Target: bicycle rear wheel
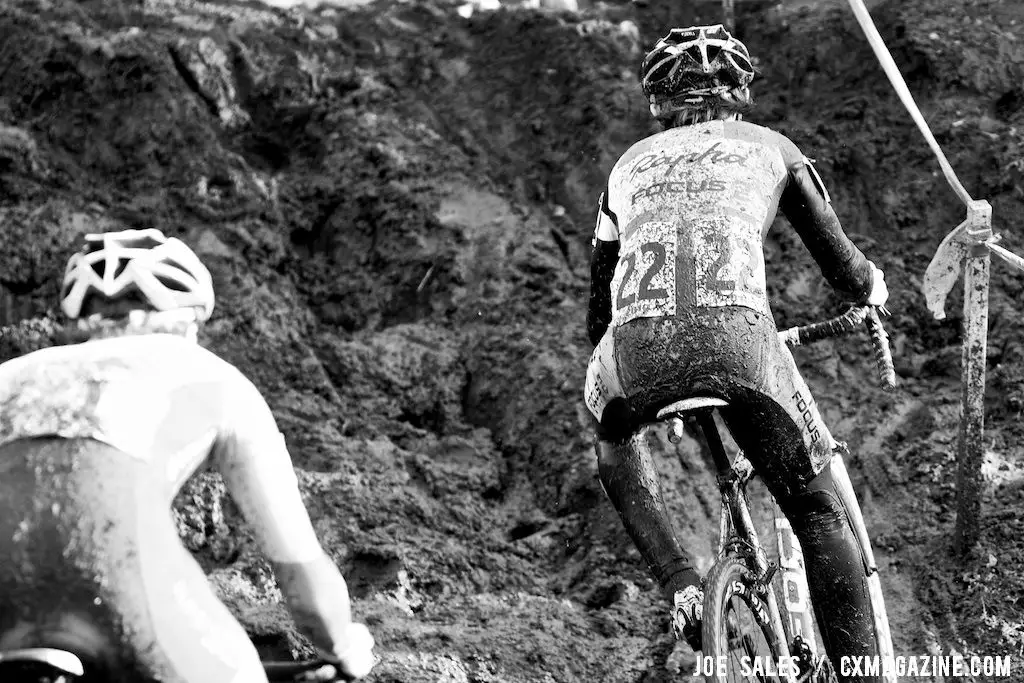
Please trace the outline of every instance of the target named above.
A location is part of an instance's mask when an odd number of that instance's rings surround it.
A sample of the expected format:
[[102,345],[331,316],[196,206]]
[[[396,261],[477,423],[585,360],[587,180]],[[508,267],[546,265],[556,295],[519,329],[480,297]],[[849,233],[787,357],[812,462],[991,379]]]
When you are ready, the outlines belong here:
[[754,577],[740,557],[728,554],[713,566],[706,580],[702,620],[702,631],[705,681],[717,683],[755,682],[760,683],[785,683],[790,680],[790,661],[782,659],[786,654],[785,634],[776,631],[771,622],[766,601],[753,589]]

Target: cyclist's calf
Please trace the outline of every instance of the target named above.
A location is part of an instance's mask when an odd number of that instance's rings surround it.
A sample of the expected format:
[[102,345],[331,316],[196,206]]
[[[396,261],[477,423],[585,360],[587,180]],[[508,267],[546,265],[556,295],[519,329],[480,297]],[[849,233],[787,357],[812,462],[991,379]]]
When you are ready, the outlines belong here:
[[791,495],[777,498],[778,503],[790,520],[794,530],[801,529],[797,533],[807,536],[809,541],[824,540],[848,526],[848,522],[845,507],[835,492],[831,469],[827,467],[802,489]]
[[837,483],[831,467],[827,467],[801,490],[777,498],[778,503],[787,516],[803,550],[807,577],[816,616],[828,654],[838,666],[839,656],[873,656],[877,654],[870,596],[867,583],[866,560],[846,508],[837,492]]
[[[662,495],[659,474],[644,433],[620,428],[610,432],[599,428],[596,446],[599,478],[607,496],[619,514],[628,533],[668,598],[689,585],[698,585],[700,578],[693,566],[692,561],[679,544],[672,528]],[[624,400],[614,399],[605,410],[605,417],[621,400],[621,408],[629,412]],[[629,424],[629,419],[623,419],[619,424]]]

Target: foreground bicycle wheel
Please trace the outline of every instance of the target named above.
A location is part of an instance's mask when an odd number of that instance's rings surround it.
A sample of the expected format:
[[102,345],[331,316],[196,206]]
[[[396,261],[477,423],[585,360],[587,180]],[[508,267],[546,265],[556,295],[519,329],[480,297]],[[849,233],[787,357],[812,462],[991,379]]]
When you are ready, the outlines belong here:
[[751,682],[766,683],[785,683],[791,679],[788,675],[784,633],[778,633],[771,624],[767,604],[753,589],[754,582],[752,573],[738,556],[725,556],[714,565],[706,580],[702,619],[703,661],[705,680],[717,683]]

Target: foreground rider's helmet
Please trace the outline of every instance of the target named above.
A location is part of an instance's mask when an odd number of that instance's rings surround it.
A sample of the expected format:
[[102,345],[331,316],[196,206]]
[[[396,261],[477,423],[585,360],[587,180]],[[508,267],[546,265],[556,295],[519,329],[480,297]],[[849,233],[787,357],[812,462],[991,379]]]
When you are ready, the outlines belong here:
[[195,253],[179,239],[167,237],[157,229],[144,229],[86,235],[84,248],[70,258],[65,270],[61,293],[61,308],[69,318],[76,319],[81,315],[84,302],[94,295],[108,301],[115,301],[125,296],[142,297],[154,311],[165,311],[190,307],[197,309],[197,321],[202,322],[209,318],[214,306],[214,295],[211,275]]
[[716,25],[672,29],[644,58],[639,72],[643,92],[651,104],[652,113],[669,101],[682,99],[691,104],[699,104],[705,95],[714,95],[718,89],[746,88],[754,78],[755,71],[746,47],[720,24]]

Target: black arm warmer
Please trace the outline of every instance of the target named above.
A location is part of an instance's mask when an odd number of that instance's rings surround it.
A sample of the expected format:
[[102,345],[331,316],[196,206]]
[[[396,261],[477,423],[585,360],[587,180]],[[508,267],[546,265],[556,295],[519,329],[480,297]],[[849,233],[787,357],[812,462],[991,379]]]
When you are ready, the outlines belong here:
[[588,335],[592,344],[596,346],[604,334],[611,321],[612,314],[611,307],[611,284],[618,260],[619,250],[619,241],[605,241],[597,239],[592,250],[591,263],[591,290],[588,309],[587,322]]
[[801,162],[792,164],[789,168],[789,182],[780,199],[780,208],[789,220],[821,269],[824,276],[837,293],[850,301],[864,301],[870,294],[873,283],[872,271],[867,258],[847,237],[835,212],[816,186],[805,164]]

